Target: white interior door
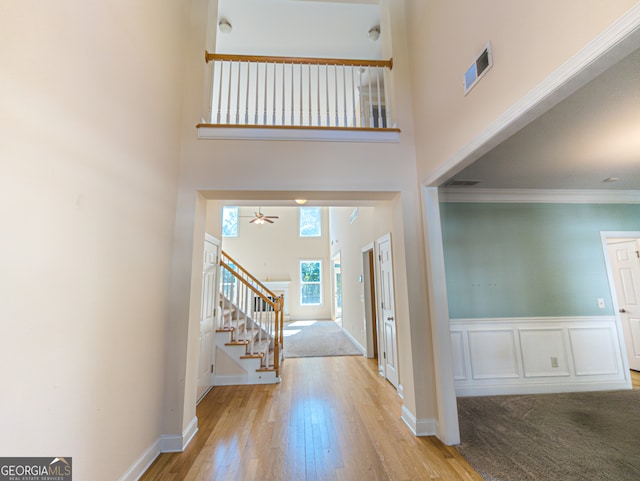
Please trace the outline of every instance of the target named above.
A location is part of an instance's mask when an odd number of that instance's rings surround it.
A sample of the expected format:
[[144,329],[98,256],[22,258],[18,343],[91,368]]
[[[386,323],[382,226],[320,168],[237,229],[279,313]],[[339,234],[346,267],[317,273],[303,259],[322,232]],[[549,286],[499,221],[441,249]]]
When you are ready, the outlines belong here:
[[640,371],[640,240],[626,240],[621,242],[611,241],[608,245],[609,257],[613,272],[614,281],[628,360],[630,369]]
[[200,320],[200,348],[198,370],[197,397],[198,401],[209,391],[213,383],[214,335],[217,300],[219,296],[218,278],[220,242],[215,238],[207,236],[204,246],[201,313]]
[[390,233],[377,240],[376,244],[378,253],[379,273],[379,287],[380,311],[382,315],[383,331],[383,368],[385,377],[397,388],[398,384],[397,349],[396,325],[395,314],[393,272],[391,241]]

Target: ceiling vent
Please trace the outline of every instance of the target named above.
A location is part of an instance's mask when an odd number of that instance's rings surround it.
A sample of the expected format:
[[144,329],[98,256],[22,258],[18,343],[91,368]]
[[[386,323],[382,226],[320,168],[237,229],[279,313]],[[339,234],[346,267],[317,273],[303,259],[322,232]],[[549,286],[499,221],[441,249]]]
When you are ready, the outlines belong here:
[[482,51],[473,63],[464,74],[464,87],[465,89],[464,94],[466,95],[493,65],[493,60],[491,42],[489,42]]
[[455,178],[448,181],[443,185],[446,187],[461,187],[466,186],[464,187],[474,186],[482,182],[478,180],[474,180],[456,179]]

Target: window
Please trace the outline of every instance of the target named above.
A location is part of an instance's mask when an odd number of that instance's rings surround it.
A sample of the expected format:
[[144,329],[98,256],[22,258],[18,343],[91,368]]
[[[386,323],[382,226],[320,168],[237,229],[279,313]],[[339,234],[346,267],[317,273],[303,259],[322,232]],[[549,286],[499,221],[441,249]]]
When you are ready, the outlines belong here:
[[322,301],[321,274],[321,260],[311,260],[309,261],[300,261],[300,302],[302,306],[321,305]]
[[320,207],[301,207],[299,210],[299,233],[300,237],[320,237],[321,235],[322,212]]
[[226,237],[238,237],[238,207],[223,207],[222,220],[222,235]]

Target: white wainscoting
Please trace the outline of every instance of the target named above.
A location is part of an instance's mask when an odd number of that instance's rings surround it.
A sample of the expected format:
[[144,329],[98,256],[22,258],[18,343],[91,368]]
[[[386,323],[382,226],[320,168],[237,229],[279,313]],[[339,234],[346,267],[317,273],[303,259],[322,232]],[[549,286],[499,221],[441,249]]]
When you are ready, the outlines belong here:
[[597,317],[457,319],[450,320],[450,326],[456,394],[461,396],[538,393],[616,389],[625,389],[631,386],[621,347],[622,339],[620,327],[615,316]]

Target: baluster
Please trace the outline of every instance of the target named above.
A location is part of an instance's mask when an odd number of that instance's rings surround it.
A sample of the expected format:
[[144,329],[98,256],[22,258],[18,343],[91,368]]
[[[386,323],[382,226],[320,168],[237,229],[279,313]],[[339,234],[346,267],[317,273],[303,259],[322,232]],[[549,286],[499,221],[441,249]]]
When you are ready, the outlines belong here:
[[310,127],[312,124],[312,102],[311,81],[311,66],[309,63],[308,68],[308,110],[308,123]]
[[221,122],[221,118],[222,100],[222,89],[223,79],[224,61],[219,61],[220,68],[219,85],[218,100],[217,123],[218,124],[222,123]]
[[283,62],[282,65],[282,115],[281,120],[282,126],[284,126],[286,121],[285,100],[286,96],[285,91],[285,79],[286,77],[285,72],[286,66]]
[[245,117],[244,124],[248,124],[249,122],[249,97],[251,70],[251,63],[247,61],[247,75],[246,88],[245,111]]
[[294,116],[295,112],[294,103],[294,92],[295,88],[294,83],[294,78],[295,72],[294,65],[292,62],[291,67],[291,83],[290,81],[291,87],[291,105],[290,120],[292,127],[294,124]]
[[227,85],[228,89],[227,96],[227,103],[226,120],[226,124],[230,124],[231,114],[231,94],[232,86],[231,88],[232,79],[233,63],[234,62],[230,61],[229,68],[229,72]]
[[378,117],[378,128],[382,128],[385,126],[384,125],[382,121],[382,107],[380,93],[380,78],[379,74],[380,72],[379,67],[376,67],[376,73],[377,95]]
[[265,69],[265,73],[264,78],[265,79],[264,86],[264,104],[263,121],[263,125],[267,125],[267,101],[268,93],[267,95],[268,85],[268,65],[266,62],[264,65]]
[[338,65],[334,65],[334,84],[335,106],[335,127],[339,126],[339,107],[338,102],[339,104],[338,85]]
[[386,68],[384,68],[383,73],[383,85],[384,89],[385,109],[386,127],[392,127],[391,118],[391,102],[389,96],[388,84],[389,82],[389,70]]
[[254,125],[259,125],[258,121],[259,115],[259,77],[260,63],[256,61],[256,68],[255,91],[255,106],[254,121]]
[[276,70],[277,64],[273,62],[273,89],[272,110],[272,125],[276,125]]
[[321,113],[320,92],[320,64],[316,65],[317,69],[317,110],[318,126],[321,126]]
[[345,66],[342,66],[343,86],[343,93],[342,98],[343,96],[344,118],[344,124],[342,124],[346,127],[348,126],[347,117],[347,100],[346,79],[346,73]]
[[237,89],[236,98],[236,108],[235,123],[238,124],[240,123],[240,102],[241,80],[241,76],[242,64],[241,60],[238,64],[237,84],[236,91]]
[[351,68],[351,75],[352,87],[351,91],[352,99],[352,107],[353,117],[352,121],[353,123],[353,127],[356,127],[357,121],[356,102],[356,98],[355,75],[355,68],[353,65]]
[[303,83],[303,71],[302,64],[299,64],[299,75],[300,81],[299,79],[300,97],[300,102],[299,121],[299,125],[303,125],[303,87],[302,89]]
[[360,121],[360,127],[363,128],[366,126],[365,117],[365,109],[363,97],[362,92],[362,87],[363,89],[362,83],[363,81],[362,76],[364,72],[364,67],[359,67],[358,73],[359,95],[359,99]]
[[325,75],[326,97],[326,126],[330,126],[331,123],[330,120],[329,95],[329,78],[328,80],[329,72],[329,65],[325,65]]
[[368,87],[368,91],[369,113],[369,127],[373,127],[374,126],[373,113],[372,90],[371,92],[371,67],[369,66],[367,67]]

